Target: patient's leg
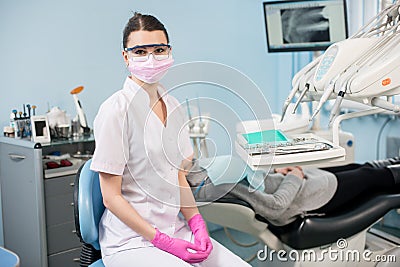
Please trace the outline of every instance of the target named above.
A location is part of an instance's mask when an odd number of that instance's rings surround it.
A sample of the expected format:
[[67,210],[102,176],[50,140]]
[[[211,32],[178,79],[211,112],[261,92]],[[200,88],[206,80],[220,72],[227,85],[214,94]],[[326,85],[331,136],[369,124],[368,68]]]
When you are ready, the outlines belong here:
[[[391,165],[400,164],[400,157],[392,157],[394,158],[389,158],[381,160],[375,160],[367,162],[365,163],[372,166],[373,167],[377,168],[381,168],[386,167]],[[350,164],[344,165],[331,167],[321,168],[322,169],[330,172],[335,173],[343,171],[353,170],[363,166],[366,164],[362,164],[352,163]]]
[[328,213],[348,203],[363,193],[370,192],[374,192],[377,190],[386,188],[390,189],[395,185],[395,181],[391,171],[387,168],[375,168],[368,164],[364,164],[357,168],[349,170],[336,172],[335,175],[338,181],[338,187],[332,199],[325,205],[317,210],[317,212]]
[[328,171],[332,173],[336,173],[338,172],[352,170],[357,169],[363,165],[355,163],[351,163],[351,164],[344,165],[331,167],[321,168],[322,169]]
[[381,160],[375,160],[367,162],[369,164],[373,167],[378,168],[384,167],[397,164],[400,164],[400,157],[392,157],[394,158],[389,158]]

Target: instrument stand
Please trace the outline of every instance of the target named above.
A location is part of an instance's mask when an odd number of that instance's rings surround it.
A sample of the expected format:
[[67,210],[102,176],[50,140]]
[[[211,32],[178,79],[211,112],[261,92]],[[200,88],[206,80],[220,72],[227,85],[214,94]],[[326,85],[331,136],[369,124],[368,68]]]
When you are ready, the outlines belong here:
[[189,125],[189,135],[193,143],[194,153],[194,158],[198,159],[201,158],[207,158],[209,155],[206,140],[207,134],[208,136],[208,124],[209,120],[204,118],[205,117],[195,117],[190,120]]

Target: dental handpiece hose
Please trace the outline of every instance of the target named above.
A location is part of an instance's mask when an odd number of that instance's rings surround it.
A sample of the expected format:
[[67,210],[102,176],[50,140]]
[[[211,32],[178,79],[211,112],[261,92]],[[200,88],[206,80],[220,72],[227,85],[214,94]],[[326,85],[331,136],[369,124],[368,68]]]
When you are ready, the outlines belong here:
[[[339,112],[342,101],[346,93],[347,87],[349,83],[349,81],[360,69],[360,62],[357,62],[357,63],[351,66],[342,74],[340,78],[338,76],[338,80],[334,88],[343,88],[339,92],[333,107],[331,111],[329,122],[329,126],[333,120]],[[346,87],[342,87],[343,84]]]
[[330,126],[333,121],[333,120],[339,112],[342,101],[344,97],[345,93],[344,91],[341,91],[339,92],[332,109],[330,114],[329,123]]
[[373,97],[371,100],[371,105],[387,110],[391,111],[395,113],[399,113],[400,111],[400,106],[398,105],[396,105],[378,97]]
[[304,74],[302,78],[299,82],[299,89],[304,88],[301,92],[296,102],[292,111],[292,114],[296,114],[295,113],[299,105],[302,101],[306,94],[310,89],[315,89],[314,85],[313,84],[313,77],[315,72],[314,70],[310,70],[308,73]]
[[310,83],[306,83],[305,86],[304,90],[301,93],[295,104],[293,109],[292,114],[295,114],[298,107],[300,103],[304,97],[305,95],[309,90],[311,86]]
[[292,82],[292,89],[285,101],[283,106],[282,109],[282,113],[280,122],[282,122],[285,116],[288,107],[295,96],[299,89],[300,81],[301,81],[303,77],[301,76],[307,75],[307,73],[317,66],[320,61],[322,57],[322,55],[321,55],[309,63],[294,76]]
[[284,118],[288,107],[294,97],[298,91],[299,89],[299,85],[300,79],[298,79],[294,85],[290,93],[286,99],[283,106],[282,111],[281,119],[280,122],[282,122]]
[[313,113],[310,119],[311,122],[319,112],[321,109],[324,103],[328,100],[332,93],[334,89],[334,84],[336,83],[332,81],[325,90],[322,96],[321,97],[317,107]]

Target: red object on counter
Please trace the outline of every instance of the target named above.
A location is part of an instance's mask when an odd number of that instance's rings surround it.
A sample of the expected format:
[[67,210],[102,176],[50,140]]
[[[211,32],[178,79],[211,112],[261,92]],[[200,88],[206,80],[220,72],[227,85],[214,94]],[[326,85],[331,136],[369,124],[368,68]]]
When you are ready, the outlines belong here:
[[73,165],[69,160],[65,159],[64,159],[60,161],[60,166],[63,167],[72,166]]
[[59,168],[60,166],[57,162],[53,161],[49,161],[51,162],[46,162],[46,166],[48,170],[49,169]]

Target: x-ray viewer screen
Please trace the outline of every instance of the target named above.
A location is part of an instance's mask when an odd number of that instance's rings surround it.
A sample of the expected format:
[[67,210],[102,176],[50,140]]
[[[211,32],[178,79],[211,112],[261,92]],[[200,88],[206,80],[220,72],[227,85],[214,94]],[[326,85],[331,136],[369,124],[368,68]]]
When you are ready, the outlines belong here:
[[284,1],[264,2],[264,9],[265,19],[267,34],[268,48],[269,52],[298,51],[302,51],[323,50],[333,43],[343,40],[347,38],[346,11],[345,0],[316,0],[300,1],[296,1]]

